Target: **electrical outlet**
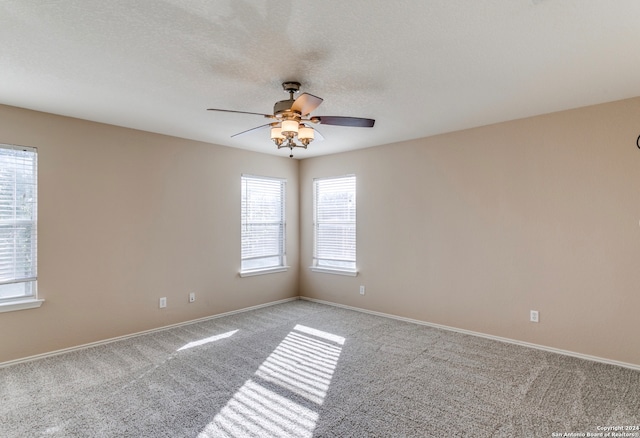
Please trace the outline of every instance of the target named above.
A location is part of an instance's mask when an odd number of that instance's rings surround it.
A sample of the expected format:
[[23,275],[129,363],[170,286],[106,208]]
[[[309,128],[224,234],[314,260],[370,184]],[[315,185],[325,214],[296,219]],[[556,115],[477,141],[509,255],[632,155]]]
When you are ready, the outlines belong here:
[[538,323],[539,321],[539,312],[536,310],[531,310],[530,313],[530,321],[533,322]]
[[196,293],[192,292],[190,293],[189,294],[189,302],[191,303],[195,302],[196,296],[195,298],[195,294]]
[[359,290],[360,295],[364,295],[365,293],[365,287],[364,285],[360,285]]
[[162,308],[166,308],[167,304],[167,298],[165,297],[161,297],[159,300],[159,307]]

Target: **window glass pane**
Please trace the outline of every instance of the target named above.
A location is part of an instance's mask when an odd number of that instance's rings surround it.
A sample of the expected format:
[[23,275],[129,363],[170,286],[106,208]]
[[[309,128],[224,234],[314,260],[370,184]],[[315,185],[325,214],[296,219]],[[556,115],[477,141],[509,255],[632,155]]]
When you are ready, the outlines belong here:
[[0,300],[30,296],[35,295],[35,283],[37,272],[36,256],[37,252],[37,155],[35,149],[4,145],[0,145]]
[[35,294],[35,282],[19,282],[21,283],[4,284],[0,286],[0,300],[20,298],[30,297]]
[[285,190],[285,181],[281,179],[243,175],[241,179],[241,190],[242,194],[241,207],[241,271],[245,271],[284,266],[285,244],[284,198]]
[[274,257],[265,257],[257,259],[249,260],[243,260],[241,270],[244,271],[256,270],[261,269],[265,269],[273,267],[277,267],[281,266],[281,256],[276,256]]
[[314,266],[350,270],[356,270],[356,183],[354,175],[344,177],[321,179],[314,180]]

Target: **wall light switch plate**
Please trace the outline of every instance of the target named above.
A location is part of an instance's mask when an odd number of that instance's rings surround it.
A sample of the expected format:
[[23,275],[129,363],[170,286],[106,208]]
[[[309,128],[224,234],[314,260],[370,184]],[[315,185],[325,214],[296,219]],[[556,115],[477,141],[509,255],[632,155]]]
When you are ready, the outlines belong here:
[[167,304],[167,298],[165,297],[161,297],[159,301],[159,307],[162,308],[166,308]]
[[189,294],[189,302],[191,303],[195,302],[196,296],[195,298],[195,294],[196,293],[192,292],[190,293]]

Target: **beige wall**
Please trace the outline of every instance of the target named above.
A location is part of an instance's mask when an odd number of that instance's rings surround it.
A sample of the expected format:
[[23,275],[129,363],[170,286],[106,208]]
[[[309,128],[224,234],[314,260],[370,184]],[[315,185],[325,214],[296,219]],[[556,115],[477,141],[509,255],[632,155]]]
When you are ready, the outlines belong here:
[[[38,309],[0,313],[0,362],[69,347],[290,297],[298,296],[298,161],[9,107],[0,106],[0,142],[37,147],[39,152],[39,293],[47,301]],[[287,254],[293,265],[288,272],[243,278],[238,277],[240,258],[240,177],[244,173],[287,178]],[[160,296],[168,297],[168,307],[162,310],[157,307]],[[196,303],[188,304],[188,292],[197,293]]]
[[[0,143],[34,146],[39,150],[39,290],[46,301],[40,309],[0,313],[0,362],[55,350],[290,297],[300,295],[640,365],[640,342],[637,325],[640,302],[640,152],[634,144],[640,130],[640,99],[633,99],[358,151],[298,161],[14,108],[0,105]],[[241,173],[287,177],[287,254],[292,268],[287,272],[239,279],[239,177]],[[356,173],[358,185],[358,278],[310,272],[312,245],[312,178]],[[528,323],[529,309],[540,310],[540,324]],[[158,297],[168,296],[169,308],[158,310]],[[198,295],[194,305],[186,301],[190,290]],[[360,283],[368,288],[365,296],[357,294]]]
[[[634,143],[640,131],[640,98],[622,101],[353,152],[303,160],[300,165],[301,295],[381,312],[640,365],[640,339],[638,326],[640,307],[640,152]],[[312,178],[355,173],[357,177],[357,253],[360,275],[355,278],[310,272],[312,249]],[[540,311],[540,324],[529,323],[529,310]],[[366,285],[366,295],[359,296],[358,285]]]

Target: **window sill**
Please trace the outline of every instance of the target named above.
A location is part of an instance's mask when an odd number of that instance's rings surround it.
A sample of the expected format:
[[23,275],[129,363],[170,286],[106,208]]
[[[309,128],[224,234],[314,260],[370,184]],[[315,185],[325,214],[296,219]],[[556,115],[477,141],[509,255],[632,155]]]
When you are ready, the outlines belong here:
[[350,276],[354,277],[358,275],[358,271],[335,269],[321,267],[311,266],[310,269],[314,272],[333,274],[337,275]]
[[43,299],[23,299],[10,302],[0,303],[0,313],[5,312],[16,311],[30,309],[35,308],[39,308],[45,300]]
[[247,271],[241,271],[239,274],[240,277],[245,277],[261,275],[281,272],[285,272],[288,270],[289,266],[281,266],[279,267],[278,267],[263,269]]

